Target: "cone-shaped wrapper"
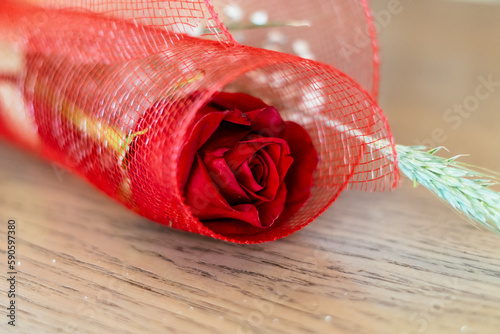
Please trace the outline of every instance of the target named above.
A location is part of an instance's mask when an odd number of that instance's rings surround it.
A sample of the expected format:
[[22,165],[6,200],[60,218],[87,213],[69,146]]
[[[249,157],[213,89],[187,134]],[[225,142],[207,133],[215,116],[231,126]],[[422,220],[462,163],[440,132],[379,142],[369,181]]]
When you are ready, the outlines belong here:
[[[304,227],[328,207],[347,186],[372,190],[395,186],[397,179],[394,146],[385,117],[375,102],[377,69],[372,27],[364,1],[324,1],[326,9],[309,2],[293,1],[266,8],[269,22],[309,21],[310,27],[284,27],[243,30],[232,36],[221,21],[242,27],[244,18],[258,22],[258,8],[270,5],[262,1],[252,1],[240,16],[227,5],[205,1],[62,1],[31,4],[11,0],[0,3],[0,31],[2,44],[20,64],[11,68],[0,65],[0,135],[46,158],[64,165],[139,214],[172,227],[232,242],[253,243],[276,240]],[[367,145],[362,136],[372,137],[374,144]],[[269,45],[258,45],[264,38]],[[267,47],[284,52],[263,49]]]

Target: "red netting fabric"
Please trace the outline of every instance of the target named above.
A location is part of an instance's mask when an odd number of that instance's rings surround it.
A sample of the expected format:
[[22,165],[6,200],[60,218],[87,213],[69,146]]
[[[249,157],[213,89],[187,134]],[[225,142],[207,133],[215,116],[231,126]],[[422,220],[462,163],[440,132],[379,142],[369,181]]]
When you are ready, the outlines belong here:
[[[152,220],[180,229],[238,243],[253,243],[275,240],[301,229],[327,208],[346,187],[374,190],[394,186],[398,179],[394,146],[385,117],[375,102],[378,75],[376,45],[366,3],[358,0],[271,1],[147,0],[52,0],[27,2],[2,0],[0,4],[0,99],[0,133],[4,138],[67,167],[131,209]],[[319,164],[314,174],[311,197],[301,209],[287,221],[252,235],[220,235],[200,223],[185,204],[178,183],[180,150],[197,110],[217,91],[240,92],[250,94],[277,108],[283,119],[296,122],[307,130],[319,155]],[[251,23],[291,23],[298,25],[243,29]],[[163,106],[161,113],[155,106],[160,100]]]

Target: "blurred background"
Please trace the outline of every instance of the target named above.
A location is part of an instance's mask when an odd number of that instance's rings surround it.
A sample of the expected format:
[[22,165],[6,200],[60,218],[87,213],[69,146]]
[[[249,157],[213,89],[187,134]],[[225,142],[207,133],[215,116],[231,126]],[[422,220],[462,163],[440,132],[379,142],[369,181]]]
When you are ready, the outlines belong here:
[[[446,146],[451,154],[470,154],[464,161],[500,171],[500,1],[473,1],[399,0],[370,0],[376,24],[380,28],[379,37],[381,60],[380,104],[389,118],[390,124],[397,143],[409,145]],[[391,12],[391,3],[399,3],[398,9]]]

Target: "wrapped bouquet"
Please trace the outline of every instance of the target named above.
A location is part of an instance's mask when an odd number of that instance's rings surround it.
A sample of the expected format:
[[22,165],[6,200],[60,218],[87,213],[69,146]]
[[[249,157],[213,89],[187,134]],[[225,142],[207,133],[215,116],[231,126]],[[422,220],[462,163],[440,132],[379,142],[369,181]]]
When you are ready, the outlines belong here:
[[[299,230],[317,217],[348,187],[370,190],[383,190],[397,185],[400,170],[413,180],[429,188],[475,220],[494,230],[499,229],[499,195],[487,188],[496,178],[472,171],[454,160],[440,158],[421,148],[395,145],[384,114],[377,105],[378,58],[373,26],[365,0],[330,0],[316,4],[295,0],[286,3],[257,1],[245,3],[202,0],[138,0],[112,1],[48,0],[42,2],[3,0],[0,4],[0,40],[14,64],[0,66],[0,135],[24,148],[65,166],[140,215],[172,227],[236,243],[255,243],[275,240]],[[359,41],[359,29],[364,31],[365,40]]]

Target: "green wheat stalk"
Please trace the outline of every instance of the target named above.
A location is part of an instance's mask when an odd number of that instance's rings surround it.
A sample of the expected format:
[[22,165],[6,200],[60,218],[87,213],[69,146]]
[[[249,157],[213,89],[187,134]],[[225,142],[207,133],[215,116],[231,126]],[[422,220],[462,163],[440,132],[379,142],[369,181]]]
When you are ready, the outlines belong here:
[[450,158],[444,158],[434,154],[444,147],[431,149],[421,146],[410,146],[396,145],[396,150],[398,157],[398,165],[401,172],[414,182],[414,185],[420,184],[451,205],[455,210],[464,215],[473,223],[478,223],[492,231],[500,234],[500,193],[495,191],[490,187],[500,184],[500,174],[457,161],[458,156]]
[[[431,149],[421,146],[412,146],[396,145],[396,151],[399,170],[411,180],[415,187],[419,184],[431,191],[441,199],[450,204],[452,208],[467,218],[475,225],[479,224],[492,231],[500,234],[500,193],[490,188],[500,184],[500,174],[492,171],[457,161],[460,156],[445,158],[435,155],[442,147]],[[360,140],[368,146],[379,150],[391,160],[396,160],[393,155],[392,146],[385,140],[377,140],[356,129],[350,127],[336,120],[329,120],[322,116],[315,116],[328,126],[340,132]]]

